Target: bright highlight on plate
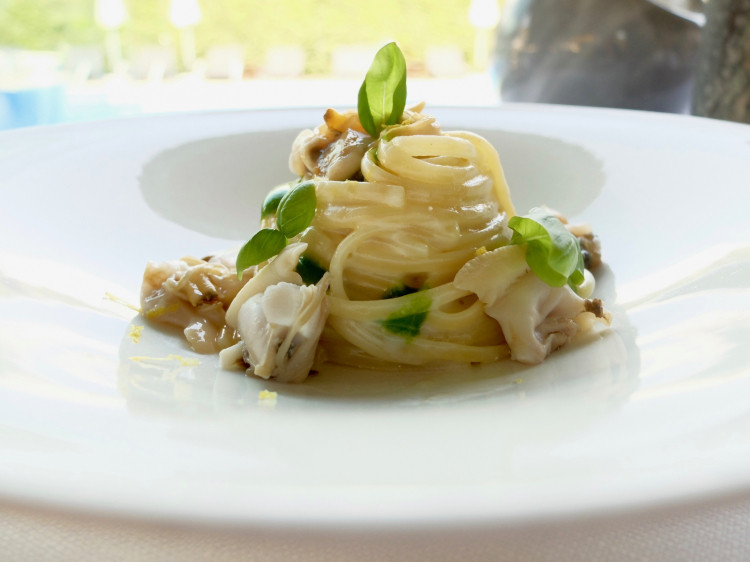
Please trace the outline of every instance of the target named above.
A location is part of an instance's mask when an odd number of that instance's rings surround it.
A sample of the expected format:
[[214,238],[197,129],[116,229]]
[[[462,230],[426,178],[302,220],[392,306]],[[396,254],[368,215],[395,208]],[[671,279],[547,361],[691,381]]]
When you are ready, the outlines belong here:
[[548,208],[534,208],[522,217],[516,213],[497,152],[484,138],[466,131],[445,131],[421,104],[406,110],[406,66],[399,48],[392,42],[377,54],[359,92],[358,109],[341,113],[329,108],[319,128],[301,131],[290,150],[289,168],[300,179],[272,188],[261,209],[261,228],[239,252],[147,264],[140,298],[145,319],[179,327],[196,353],[220,353],[223,368],[243,368],[257,377],[299,383],[325,361],[364,367],[494,362],[506,357],[534,365],[598,321],[609,324],[612,318],[599,299],[590,299],[595,283],[590,271],[601,263],[600,243],[588,225],[568,225],[566,219]]

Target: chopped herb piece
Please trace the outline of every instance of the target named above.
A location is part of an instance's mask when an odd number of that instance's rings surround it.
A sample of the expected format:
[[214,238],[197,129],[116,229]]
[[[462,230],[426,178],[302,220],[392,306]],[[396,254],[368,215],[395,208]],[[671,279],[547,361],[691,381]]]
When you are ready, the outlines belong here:
[[403,282],[398,284],[391,287],[385,291],[382,297],[383,300],[391,299],[415,293],[420,290],[406,285]]
[[312,258],[308,257],[303,254],[300,258],[296,270],[298,274],[299,274],[306,285],[316,285],[327,271],[325,268],[320,265]]
[[426,293],[418,293],[410,298],[406,304],[396,311],[392,313],[382,322],[382,326],[388,331],[405,339],[409,342],[420,334],[422,325],[425,321],[429,313],[432,303],[431,297]]

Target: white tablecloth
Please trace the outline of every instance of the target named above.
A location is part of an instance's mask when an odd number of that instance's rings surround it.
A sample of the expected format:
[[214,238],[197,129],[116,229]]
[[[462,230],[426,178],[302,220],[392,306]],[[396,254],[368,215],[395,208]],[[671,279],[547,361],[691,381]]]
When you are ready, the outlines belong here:
[[402,533],[397,531],[373,533],[307,533],[291,539],[289,534],[259,530],[225,529],[137,522],[77,514],[69,514],[0,501],[0,561],[5,562],[89,562],[211,561],[216,562],[266,561],[355,562],[415,561],[570,562],[729,562],[750,560],[750,493],[711,501],[623,515],[560,521],[508,529],[459,529]]

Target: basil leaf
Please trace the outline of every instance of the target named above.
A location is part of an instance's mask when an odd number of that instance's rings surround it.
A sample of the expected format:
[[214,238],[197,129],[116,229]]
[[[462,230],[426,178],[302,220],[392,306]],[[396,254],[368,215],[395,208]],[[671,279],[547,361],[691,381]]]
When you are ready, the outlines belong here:
[[289,239],[295,236],[307,228],[311,223],[314,218],[317,202],[314,182],[308,181],[296,185],[282,198],[278,206],[277,213],[277,224],[279,229],[284,236]]
[[533,208],[526,217],[516,216],[510,219],[509,226],[514,232],[510,244],[527,244],[526,261],[533,272],[543,281],[552,287],[561,287],[567,283],[574,289],[583,281],[583,258],[578,241],[557,218],[540,208]]
[[372,138],[377,138],[381,130],[387,125],[393,125],[399,122],[405,108],[407,92],[406,83],[406,65],[404,57],[396,43],[392,42],[380,49],[376,55],[358,93],[358,113],[362,126]]
[[236,264],[238,279],[241,280],[243,272],[249,267],[259,264],[277,255],[283,250],[287,243],[286,239],[282,233],[274,229],[261,229],[245,244],[238,254]]
[[262,219],[271,214],[275,214],[281,200],[296,182],[292,181],[280,185],[271,190],[264,200],[261,211],[261,219]]
[[306,285],[312,285],[317,284],[326,272],[327,270],[319,264],[313,259],[303,254],[299,259],[296,269],[297,273],[299,274]]
[[358,95],[358,114],[360,122],[363,128],[371,137],[376,138],[378,137],[378,129],[374,122],[369,106],[366,87],[366,78],[360,88]]
[[578,287],[584,280],[584,261],[582,252],[580,248],[580,242],[579,245],[579,261],[574,272],[570,276],[568,280],[568,284],[576,293]]
[[384,329],[409,341],[418,336],[421,332],[421,327],[428,315],[432,304],[432,298],[426,293],[417,293],[415,296],[410,298],[407,303],[397,310],[389,315],[381,324]]

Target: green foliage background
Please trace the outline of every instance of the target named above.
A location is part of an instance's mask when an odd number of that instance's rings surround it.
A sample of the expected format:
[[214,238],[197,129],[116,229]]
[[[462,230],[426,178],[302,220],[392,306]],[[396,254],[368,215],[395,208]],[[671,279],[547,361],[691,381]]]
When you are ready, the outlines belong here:
[[[332,48],[339,45],[372,43],[385,39],[397,39],[410,64],[421,62],[427,46],[452,44],[461,46],[469,61],[473,45],[473,29],[468,21],[469,0],[199,0],[205,17],[195,32],[198,55],[213,45],[241,44],[245,47],[247,62],[252,65],[261,65],[268,47],[286,45],[301,45],[307,53],[307,72],[315,74],[328,72]],[[94,17],[94,0],[0,0],[0,45],[36,49],[54,50],[69,45],[103,44],[103,31],[97,27]],[[122,42],[126,57],[138,47],[171,39],[176,49],[179,45],[179,34],[168,21],[170,0],[125,0],[130,16],[122,31]]]

